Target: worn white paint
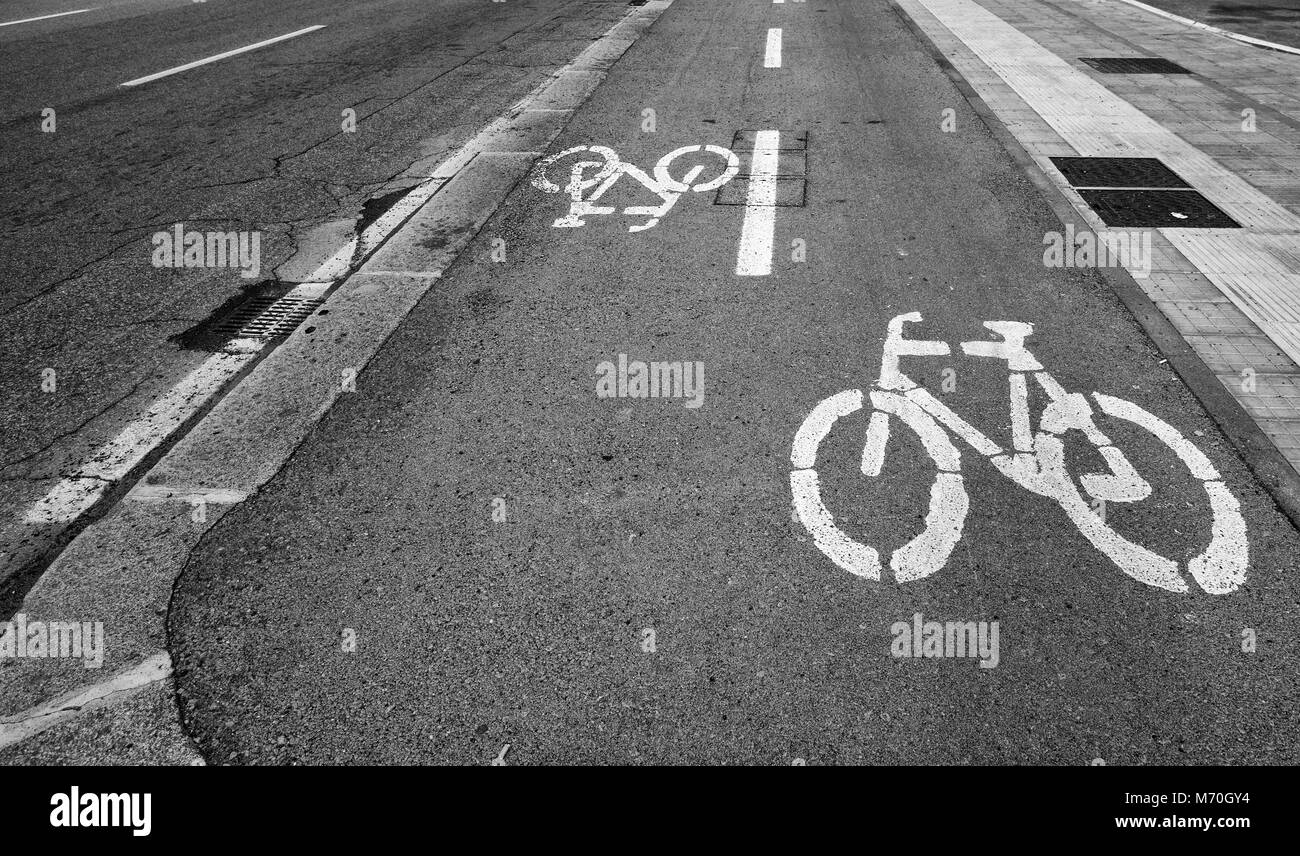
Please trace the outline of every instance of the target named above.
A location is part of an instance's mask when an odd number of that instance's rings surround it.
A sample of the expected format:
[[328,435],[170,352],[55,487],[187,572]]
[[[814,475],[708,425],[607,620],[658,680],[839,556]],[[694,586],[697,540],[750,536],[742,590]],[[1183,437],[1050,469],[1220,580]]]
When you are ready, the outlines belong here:
[[95,7],[82,9],[63,12],[0,23],[0,27],[12,26],[66,16],[84,13],[90,11]]
[[[569,212],[552,223],[555,228],[577,228],[585,225],[587,216],[603,216],[615,213],[615,207],[592,204],[602,197],[626,174],[661,199],[659,205],[629,205],[622,210],[624,215],[649,217],[647,221],[627,228],[634,233],[653,228],[667,215],[686,191],[706,192],[718,189],[732,179],[740,169],[739,159],[731,150],[715,145],[683,146],[664,155],[655,165],[652,176],[634,165],[622,160],[612,148],[595,145],[579,145],[553,154],[539,161],[531,171],[530,182],[538,190],[553,194],[564,192],[571,198]],[[691,167],[680,181],[670,174],[672,163],[679,158],[692,153],[713,154],[725,160],[727,165],[714,179],[696,182],[706,167],[700,163]],[[576,160],[571,163],[568,181],[563,188],[548,177],[547,170],[559,161],[585,152],[599,155],[602,160]]]
[[12,716],[0,718],[0,749],[13,745],[83,713],[120,701],[134,692],[171,675],[172,667],[169,654],[164,650],[99,684],[76,690]]
[[780,132],[769,129],[756,132],[753,151],[735,273],[741,276],[766,276],[771,274],[773,260],[776,198],[779,163]]
[[122,83],[121,87],[132,87],[144,84],[198,67],[278,43],[322,29],[326,25],[314,25],[286,34],[172,68]]
[[[323,297],[382,244],[480,154],[503,150],[503,144],[513,140],[512,123],[539,104],[571,104],[592,92],[613,60],[623,53],[645,25],[671,5],[671,0],[653,0],[644,7],[635,8],[575,58],[492,122],[433,169],[427,180],[415,187],[358,235],[345,243],[287,296],[299,298]],[[212,355],[111,440],[96,448],[91,455],[22,514],[24,522],[37,525],[69,523],[84,514],[151,452],[165,442],[254,361],[265,343],[247,338],[230,343],[222,353]],[[441,272],[431,270],[424,279],[423,288],[428,288]],[[574,88],[575,76],[583,85]],[[402,272],[405,277],[421,272]]]
[[[1240,42],[1294,55],[1300,55],[1300,49],[1278,43],[1236,33],[1162,10],[1136,0],[1119,0],[1128,5],[1138,8],[1158,16]],[[783,0],[774,0],[774,2],[783,2]]]
[[[892,417],[914,431],[938,471],[930,492],[930,504],[921,533],[893,553],[890,563],[896,581],[905,582],[930,576],[942,568],[962,535],[969,502],[960,471],[960,456],[947,431],[963,439],[1013,482],[1030,491],[1055,500],[1078,530],[1127,575],[1145,584],[1180,593],[1190,590],[1177,563],[1123,537],[1093,512],[1089,498],[1124,503],[1146,500],[1152,489],[1123,454],[1093,423],[1093,409],[1084,396],[1064,390],[1023,345],[1033,326],[1017,322],[987,322],[984,326],[1002,340],[961,343],[964,354],[1006,361],[1009,372],[1009,401],[1014,452],[1010,454],[905,375],[899,367],[899,356],[949,354],[947,343],[906,339],[902,325],[922,321],[918,312],[894,317],[883,347],[880,376],[869,396],[872,412],[865,436],[860,469],[869,478],[883,473]],[[1094,392],[1102,413],[1140,426],[1173,451],[1190,475],[1204,484],[1213,517],[1210,543],[1185,569],[1210,594],[1229,594],[1246,580],[1249,551],[1245,522],[1238,504],[1207,457],[1173,427],[1131,402]],[[879,553],[840,530],[822,500],[816,467],[818,447],[839,419],[859,411],[865,402],[861,389],[834,394],[818,404],[801,425],[793,442],[791,485],[797,518],[810,530],[815,544],[839,566],[859,576],[879,580]],[[1077,430],[1096,447],[1110,472],[1073,475],[1067,470],[1062,434]],[[1031,434],[1026,372],[1031,372],[1049,400],[1041,416],[1038,432]]]
[[178,429],[254,359],[262,344],[253,340],[241,340],[246,346],[235,353],[223,351],[209,357],[175,386],[155,401],[141,417],[128,424],[113,439],[102,445],[72,474],[58,482],[43,498],[27,508],[23,516],[24,522],[31,524],[68,523],[83,514],[100,499],[104,492],[122,479],[168,436]]
[[764,58],[764,68],[782,68],[782,50],[783,32],[781,28],[770,28],[767,33]]

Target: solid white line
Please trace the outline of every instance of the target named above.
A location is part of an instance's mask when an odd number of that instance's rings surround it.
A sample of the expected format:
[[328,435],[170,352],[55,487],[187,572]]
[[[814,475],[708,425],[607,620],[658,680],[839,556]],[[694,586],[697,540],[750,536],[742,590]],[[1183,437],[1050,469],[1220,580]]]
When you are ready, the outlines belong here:
[[1300,49],[1232,32],[1188,18],[1167,12],[1135,0],[1119,0],[1129,5],[1140,8],[1158,16],[1241,42],[1291,54],[1300,55]]
[[60,481],[46,496],[29,507],[24,516],[24,522],[31,524],[65,523],[74,520],[95,504],[106,490],[122,479],[154,449],[184,423],[247,365],[253,360],[262,343],[254,340],[247,344],[256,346],[251,352],[236,353],[220,352],[209,357],[180,382],[157,400],[142,417],[130,423],[113,439],[97,448],[86,463],[73,475]]
[[69,11],[25,19],[0,23],[0,27],[29,23],[44,20],[92,11],[95,7],[91,8]]
[[771,274],[772,266],[774,226],[780,139],[778,130],[762,130],[757,132],[751,162],[748,193],[739,246],[735,274],[742,276],[765,276]]
[[768,30],[765,52],[765,57],[764,66],[767,68],[780,68],[782,64],[782,28],[772,28]]
[[120,86],[127,87],[136,86],[230,57],[264,47],[324,28],[325,25],[315,25],[297,31],[189,63],[150,75],[122,83]]

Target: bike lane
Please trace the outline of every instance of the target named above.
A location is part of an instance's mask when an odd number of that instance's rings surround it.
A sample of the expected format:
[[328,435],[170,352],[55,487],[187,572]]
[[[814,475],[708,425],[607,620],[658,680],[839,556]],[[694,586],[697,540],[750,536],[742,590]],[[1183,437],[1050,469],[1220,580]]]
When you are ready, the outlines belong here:
[[[176,589],[170,626],[183,712],[209,762],[691,763],[1216,762],[1279,760],[1297,724],[1293,705],[1296,535],[1096,271],[1044,267],[1043,238],[1063,225],[886,3],[676,2],[622,60],[549,151],[601,144],[644,170],[679,146],[733,146],[742,166],[720,200],[787,202],[765,212],[687,192],[655,227],[631,233],[646,217],[591,215],[580,228],[555,228],[568,203],[523,181],[283,470],[262,492],[226,515],[199,546]],[[1114,421],[1096,423],[1153,489],[1142,502],[1106,504],[1106,526],[1179,564],[1190,591],[1179,594],[1127,577],[1072,524],[1057,502],[1018,485],[952,433],[968,504],[959,540],[939,571],[912,581],[864,579],[835,565],[791,511],[791,444],[820,400],[876,382],[890,319],[919,312],[906,337],[949,343],[951,353],[901,358],[902,371],[1004,449],[1013,444],[1007,361],[965,354],[959,343],[995,339],[983,321],[1032,323],[1027,348],[1065,391],[1125,398],[1165,421],[1208,457],[1242,511],[1250,549],[1245,583],[1229,594],[1208,595],[1184,568],[1209,543],[1211,511],[1202,482],[1148,432]],[[842,417],[817,450],[821,495],[839,529],[888,558],[925,528],[936,461],[896,418],[875,478],[861,473],[870,407]],[[703,365],[700,400],[598,396],[603,365],[621,357]],[[974,623],[990,644],[986,658],[908,656],[914,619],[924,653],[925,621]],[[1068,471],[1103,472],[1100,456],[1078,430],[1062,433]],[[763,252],[771,217],[771,273],[737,276],[746,253]],[[654,203],[624,178],[600,202],[620,206]],[[1046,401],[1030,380],[1031,428]],[[768,47],[781,29],[779,65]]]

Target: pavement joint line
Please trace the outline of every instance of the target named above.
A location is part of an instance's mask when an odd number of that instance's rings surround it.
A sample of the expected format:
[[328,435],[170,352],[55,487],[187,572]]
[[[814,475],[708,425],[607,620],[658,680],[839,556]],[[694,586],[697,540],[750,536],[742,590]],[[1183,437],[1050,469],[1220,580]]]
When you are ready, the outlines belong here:
[[[511,132],[511,124],[533,99],[546,96],[550,86],[558,84],[570,66],[605,63],[584,96],[589,95],[636,39],[617,35],[632,29],[645,30],[674,0],[655,0],[634,8],[576,58],[462,146],[421,185],[420,203],[398,217],[392,231],[379,242],[371,232],[382,217],[328,260],[309,279],[316,285],[345,252],[351,261],[322,307],[334,310],[320,326],[336,324],[350,335],[326,349],[307,343],[306,337],[290,335],[278,347],[265,349],[251,369],[179,437],[157,436],[155,446],[165,439],[175,441],[124,495],[146,503],[175,498],[177,493],[201,495],[206,491],[226,500],[253,493],[247,486],[234,486],[229,468],[257,458],[253,480],[259,485],[275,475],[312,426],[325,416],[341,392],[335,379],[320,399],[313,396],[316,371],[331,370],[330,359],[345,356],[348,366],[360,372],[440,275],[424,271],[398,272],[395,276],[427,280],[427,287],[384,291],[384,277],[363,266],[442,189],[454,187],[453,178],[471,176],[468,167],[484,154],[484,169],[500,182],[499,194],[476,194],[464,214],[472,214],[478,225],[438,252],[442,270],[461,254],[541,151],[507,152],[492,149],[495,138]],[[242,416],[267,406],[266,390],[278,387],[308,390],[307,402],[289,414],[291,433],[278,424],[278,444],[240,445],[243,461],[224,457],[212,463],[223,471],[222,488],[190,486],[205,482],[168,480],[168,468],[193,468],[206,462],[210,447],[236,433],[232,425],[243,425],[248,430],[275,430],[245,423]],[[123,690],[111,681],[47,702],[19,715],[24,724],[0,727],[1,746],[19,742],[86,709],[78,699],[96,700]],[[107,511],[83,529],[51,559],[46,571],[82,576],[96,572],[84,563],[72,568],[64,559],[79,544],[93,544],[97,535],[111,530],[122,544],[131,543],[132,522]],[[134,689],[170,675],[170,660],[164,651],[121,676]],[[138,549],[128,557],[115,550],[93,550],[94,564],[115,567],[142,561]],[[208,515],[204,520],[179,522],[188,538],[200,537],[213,527],[221,515]],[[165,657],[166,674],[153,674],[146,680],[138,673]],[[87,512],[114,482],[97,480],[96,501],[85,504],[79,514]],[[204,366],[218,357],[250,363],[254,355],[214,354]],[[169,549],[163,542],[150,541],[140,545],[146,552]],[[149,427],[132,424],[125,432],[140,434]],[[174,563],[174,557],[154,557],[158,566]],[[349,315],[369,326],[346,327]],[[516,162],[517,176],[498,158]],[[562,125],[551,132],[548,146],[561,131]],[[284,401],[274,401],[276,411],[285,410]],[[65,479],[51,494],[71,484]]]
[[136,692],[156,682],[167,679],[172,673],[172,662],[166,651],[155,654],[101,683],[75,690],[11,716],[0,717],[0,750],[14,745],[85,713],[113,705],[128,698]]
[[248,498],[247,492],[231,488],[220,488],[146,484],[142,483],[132,488],[126,496],[127,500],[150,502],[182,501],[193,504],[199,502],[223,505],[236,505]]
[[0,27],[18,25],[83,13],[91,11],[99,7],[90,7],[90,8],[68,11],[24,19],[5,22],[0,22]]
[[442,277],[442,271],[425,271],[381,270],[364,270],[356,272],[353,276],[359,276],[368,277],[372,276],[381,277],[395,276],[400,277],[437,279]]

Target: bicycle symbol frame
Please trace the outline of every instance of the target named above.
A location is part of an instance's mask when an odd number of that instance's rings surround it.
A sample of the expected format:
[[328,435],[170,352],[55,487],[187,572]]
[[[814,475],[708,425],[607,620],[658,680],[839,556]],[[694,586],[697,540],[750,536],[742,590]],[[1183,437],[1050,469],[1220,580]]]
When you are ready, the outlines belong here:
[[[903,324],[923,321],[916,311],[891,319],[882,355],[880,376],[867,395],[855,388],[823,399],[802,423],[792,444],[790,484],[797,515],[819,549],[841,568],[858,576],[879,581],[882,569],[879,552],[842,531],[823,502],[816,465],[818,447],[840,418],[853,414],[869,402],[872,408],[861,459],[861,472],[872,479],[882,473],[891,417],[900,421],[916,434],[938,470],[922,532],[890,556],[890,567],[897,583],[926,578],[944,567],[962,534],[969,504],[961,470],[961,456],[950,435],[956,435],[1019,486],[1056,501],[1082,534],[1127,575],[1148,585],[1180,593],[1189,591],[1178,564],[1122,537],[1093,512],[1083,494],[1110,502],[1133,503],[1150,496],[1151,486],[1093,421],[1094,412],[1085,395],[1066,392],[1023,345],[1033,330],[1032,324],[1008,321],[983,322],[999,339],[960,343],[967,356],[1003,359],[1008,363],[1013,451],[1007,452],[898,370],[900,356],[943,356],[952,352],[946,342],[905,339]],[[1094,392],[1092,397],[1103,414],[1140,426],[1170,448],[1205,489],[1213,516],[1210,544],[1185,567],[1200,587],[1210,594],[1230,594],[1245,581],[1248,563],[1247,529],[1238,503],[1209,459],[1176,429],[1132,402]],[[1063,433],[1078,429],[1097,449],[1111,472],[1079,475],[1078,486],[1066,467]],[[1050,400],[1039,419],[1038,430],[1031,433],[1027,387],[1030,375]]]
[[[634,165],[621,160],[615,151],[605,146],[582,145],[569,148],[550,156],[537,163],[532,172],[530,184],[546,193],[566,193],[571,199],[568,214],[555,220],[552,227],[573,228],[585,225],[585,217],[614,214],[616,207],[595,205],[625,174],[630,176],[659,197],[660,205],[635,205],[624,207],[622,214],[630,216],[647,216],[647,222],[627,227],[629,232],[639,232],[655,227],[671,210],[686,191],[705,192],[718,189],[732,179],[739,171],[739,157],[731,150],[715,145],[697,145],[678,148],[660,158],[653,169],[653,177]],[[674,179],[669,172],[670,165],[679,157],[695,152],[706,152],[720,156],[728,162],[725,170],[717,177],[699,184],[693,184],[706,167],[698,164],[690,169],[681,181]],[[557,161],[586,151],[600,156],[602,160],[578,160],[571,165],[568,182],[563,188],[547,177],[546,170]],[[593,176],[585,178],[585,173],[592,168],[599,168]],[[589,190],[593,191],[584,198],[583,193]]]

